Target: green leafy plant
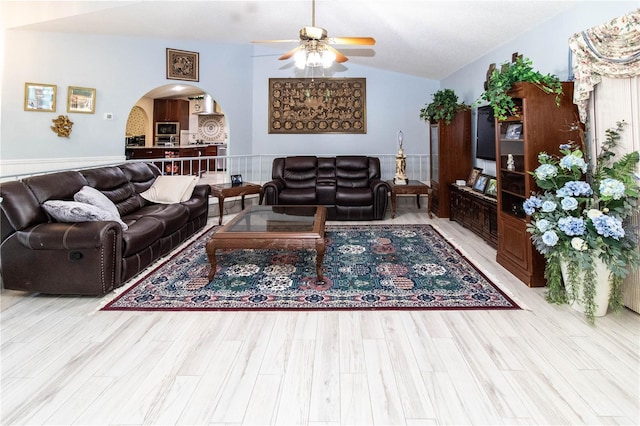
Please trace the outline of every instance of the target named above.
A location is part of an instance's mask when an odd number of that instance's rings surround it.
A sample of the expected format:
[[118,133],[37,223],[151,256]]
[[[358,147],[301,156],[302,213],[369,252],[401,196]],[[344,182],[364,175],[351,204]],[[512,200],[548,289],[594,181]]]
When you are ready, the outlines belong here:
[[492,73],[487,84],[487,88],[479,98],[488,102],[493,108],[494,112],[494,116],[500,120],[505,120],[509,116],[519,116],[517,108],[513,100],[507,93],[516,82],[529,82],[535,85],[546,93],[554,93],[556,96],[556,103],[559,105],[563,91],[561,82],[557,76],[549,74],[544,75],[533,69],[532,61],[528,58],[522,58],[521,56],[516,58],[514,62],[509,62],[502,64],[500,68],[496,68]]
[[426,121],[431,121],[435,122],[443,120],[448,124],[450,124],[457,111],[467,109],[470,107],[462,103],[458,103],[458,97],[452,89],[442,89],[433,94],[433,101],[420,110],[420,117]]
[[[637,250],[637,231],[630,227],[627,220],[637,208],[640,195],[637,179],[634,170],[640,159],[638,151],[624,154],[619,161],[613,162],[614,151],[625,123],[619,121],[615,128],[606,130],[606,139],[592,169],[582,149],[574,142],[560,146],[561,157],[542,152],[538,156],[540,165],[533,173],[537,186],[544,191],[530,197],[523,203],[523,209],[532,219],[527,228],[535,248],[546,258],[547,300],[553,303],[565,303],[578,300],[584,305],[586,318],[593,324],[595,305],[594,301],[596,281],[594,270],[594,257],[599,258],[607,266],[611,288],[609,296],[609,307],[615,311],[622,307],[621,285],[629,270],[640,264],[640,255]],[[563,284],[560,263],[566,262],[570,282]],[[577,291],[580,272],[584,272],[582,301]],[[573,293],[568,296],[565,287],[569,283]]]

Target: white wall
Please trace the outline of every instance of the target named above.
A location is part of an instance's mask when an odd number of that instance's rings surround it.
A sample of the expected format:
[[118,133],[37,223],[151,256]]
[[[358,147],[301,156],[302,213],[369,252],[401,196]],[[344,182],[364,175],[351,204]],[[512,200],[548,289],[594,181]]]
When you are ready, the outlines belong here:
[[[55,163],[72,165],[97,161],[101,158],[110,161],[124,160],[124,140],[126,121],[131,108],[144,95],[153,88],[180,81],[166,79],[165,59],[167,47],[200,52],[200,82],[187,82],[213,95],[224,108],[231,126],[228,139],[237,153],[251,153],[252,123],[252,47],[156,39],[114,37],[110,36],[79,36],[64,34],[10,30],[5,32],[5,46],[3,59],[0,148],[2,163],[2,174],[6,175],[12,164],[55,159]],[[25,81],[57,85],[57,112],[25,112],[23,107]],[[66,111],[68,85],[97,88],[95,114],[71,114]],[[60,115],[68,115],[74,125],[70,138],[59,138],[50,128],[53,119]],[[109,121],[104,119],[104,113],[113,113],[114,119]]]
[[[405,151],[409,154],[424,154],[428,152],[427,126],[419,118],[419,110],[437,89],[437,81],[361,67],[347,63],[334,77],[367,77],[367,135],[269,135],[267,131],[267,83],[269,77],[295,77],[293,69],[286,63],[277,60],[279,51],[255,45],[222,45],[189,41],[103,36],[93,36],[9,30],[4,33],[5,45],[3,62],[0,140],[1,175],[35,170],[25,170],[38,162],[42,170],[66,164],[70,167],[124,159],[124,138],[127,117],[132,106],[151,89],[179,81],[166,79],[165,52],[166,47],[200,52],[200,82],[186,82],[211,94],[224,109],[229,128],[229,155],[270,153],[285,154],[334,154],[345,153],[366,154],[393,153],[397,151],[396,132],[401,129],[405,135]],[[24,82],[56,84],[58,96],[56,112],[27,112],[23,110]],[[67,86],[93,87],[97,89],[95,114],[70,114],[66,112]],[[74,124],[70,138],[60,138],[50,129],[51,121],[59,115],[68,115]],[[104,120],[104,113],[113,113],[113,120]]]
[[[503,63],[511,60],[512,53],[517,52],[532,60],[534,68],[544,74],[554,74],[564,81],[568,81],[569,71],[569,53],[568,40],[571,35],[607,21],[636,9],[640,6],[639,1],[585,1],[579,2],[572,8],[530,31],[512,40],[505,40],[505,44],[463,68],[441,81],[440,87],[454,89],[460,98],[468,104],[472,104],[478,100],[483,91],[483,85],[489,65],[494,63],[498,66]],[[486,173],[495,175],[495,162],[475,159],[475,165],[484,168]],[[475,136],[475,117],[473,123],[473,133]]]

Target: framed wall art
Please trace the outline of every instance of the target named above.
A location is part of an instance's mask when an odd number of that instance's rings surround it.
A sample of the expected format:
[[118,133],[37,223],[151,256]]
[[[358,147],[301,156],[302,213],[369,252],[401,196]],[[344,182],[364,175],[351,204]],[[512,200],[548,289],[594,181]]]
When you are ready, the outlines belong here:
[[27,111],[56,112],[56,98],[57,86],[48,84],[32,83],[27,82],[25,85],[24,110]]
[[67,105],[67,112],[72,113],[86,113],[91,114],[95,113],[96,89],[80,87],[69,86],[68,90]]
[[168,79],[194,81],[199,81],[199,53],[187,51],[166,48],[166,78]]
[[341,79],[327,78],[269,78],[269,133],[284,134],[348,133],[355,134],[366,134],[366,78],[345,78]]

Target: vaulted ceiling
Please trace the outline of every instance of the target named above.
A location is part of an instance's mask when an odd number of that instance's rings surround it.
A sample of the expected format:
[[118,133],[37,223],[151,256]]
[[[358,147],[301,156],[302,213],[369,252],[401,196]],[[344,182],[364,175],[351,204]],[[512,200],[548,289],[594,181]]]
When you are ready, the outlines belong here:
[[[327,29],[329,36],[372,36],[378,42],[373,46],[336,46],[353,63],[438,80],[447,76],[521,34],[575,5],[575,1],[519,1],[396,0],[316,0],[315,25]],[[298,39],[299,28],[312,24],[312,0],[217,1],[36,1],[2,2],[5,25],[10,28],[82,34],[98,34],[137,37],[155,37],[182,40],[196,40],[222,43],[247,44],[253,40],[274,39]],[[267,45],[274,51],[274,62],[279,55],[295,47],[297,43]]]

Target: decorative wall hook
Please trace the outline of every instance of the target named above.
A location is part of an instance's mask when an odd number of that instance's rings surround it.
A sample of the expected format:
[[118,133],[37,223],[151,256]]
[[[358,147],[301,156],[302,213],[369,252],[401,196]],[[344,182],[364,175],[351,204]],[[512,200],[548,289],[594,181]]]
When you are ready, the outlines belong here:
[[72,130],[73,122],[69,120],[68,116],[59,115],[57,119],[51,119],[55,125],[50,127],[59,137],[69,137]]

